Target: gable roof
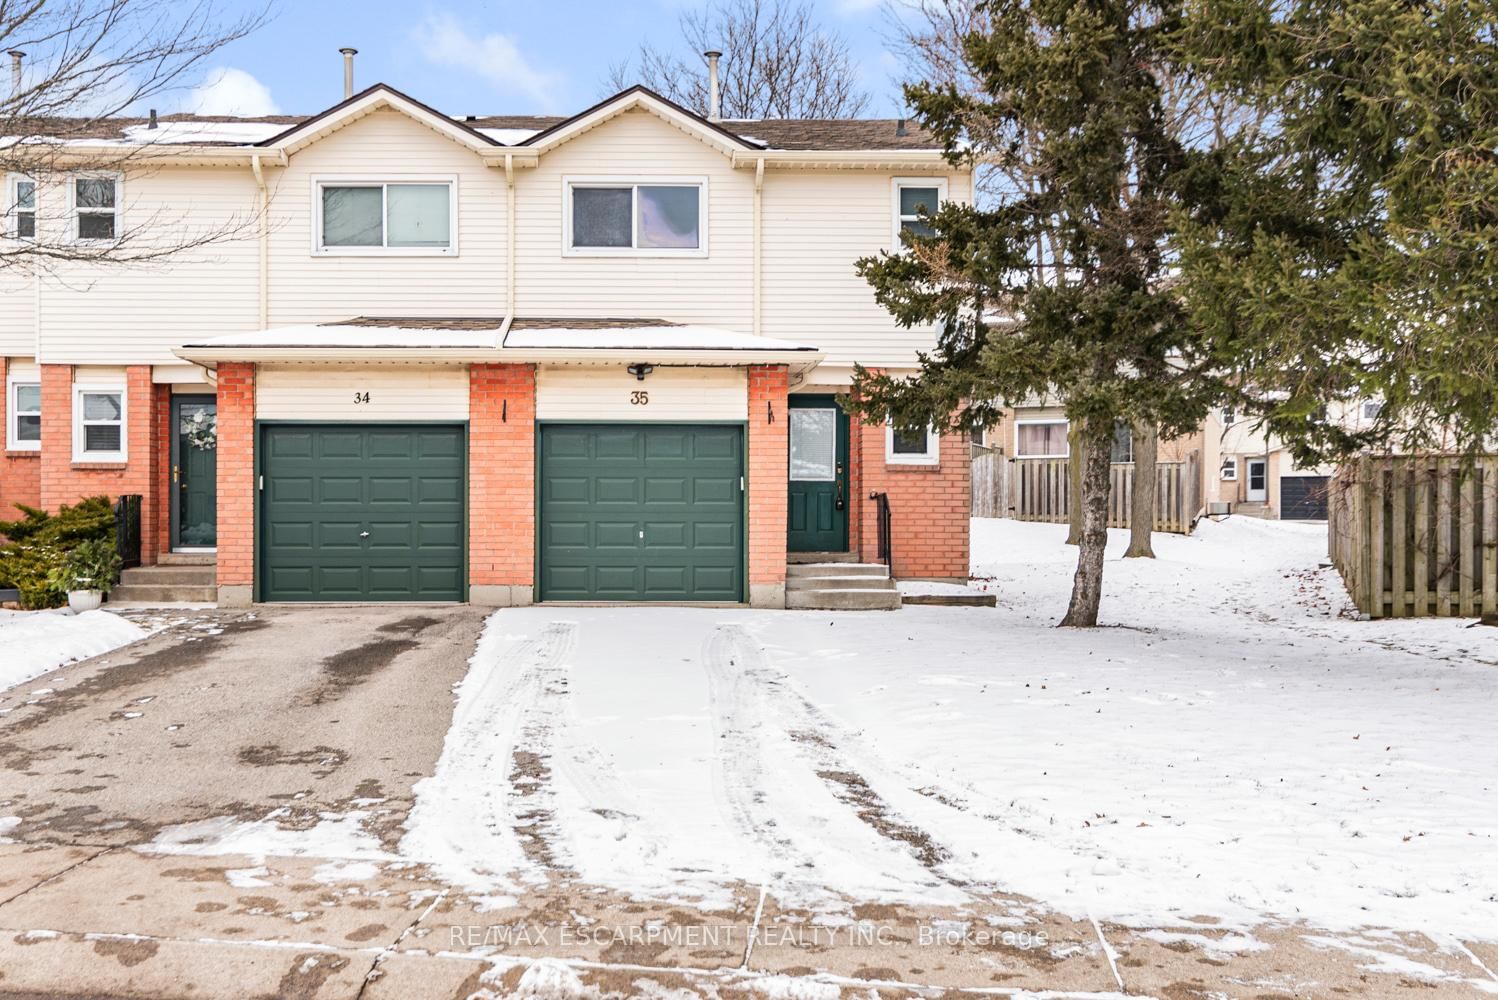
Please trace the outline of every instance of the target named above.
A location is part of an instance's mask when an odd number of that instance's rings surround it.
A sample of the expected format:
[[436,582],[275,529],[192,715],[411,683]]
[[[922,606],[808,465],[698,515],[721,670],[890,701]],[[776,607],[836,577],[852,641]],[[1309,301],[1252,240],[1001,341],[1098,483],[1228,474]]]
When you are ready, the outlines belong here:
[[402,113],[463,145],[483,150],[503,145],[464,122],[456,121],[433,108],[383,83],[376,83],[363,91],[255,145],[278,150],[288,154],[314,141],[323,135],[375,111],[388,108]]
[[519,144],[540,152],[556,147],[620,114],[638,108],[650,111],[669,123],[689,133],[695,133],[711,145],[726,147],[726,151],[762,149],[762,145],[751,141],[641,85],[635,85],[547,128]]

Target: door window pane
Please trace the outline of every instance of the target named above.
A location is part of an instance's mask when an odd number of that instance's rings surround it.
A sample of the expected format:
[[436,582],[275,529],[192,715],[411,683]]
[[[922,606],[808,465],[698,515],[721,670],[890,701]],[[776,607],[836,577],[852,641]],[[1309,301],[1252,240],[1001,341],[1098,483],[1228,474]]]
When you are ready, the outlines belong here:
[[1022,424],[1018,426],[1017,453],[1019,457],[1034,457],[1041,456],[1066,457],[1070,454],[1067,439],[1068,424],[1064,422]]
[[323,187],[323,218],[322,241],[324,246],[334,247],[383,246],[382,200],[383,196],[381,187],[330,187]]
[[638,188],[639,233],[639,246],[643,248],[667,248],[694,249],[699,246],[699,189],[695,186],[642,186]]
[[449,186],[445,184],[424,185],[408,184],[391,184],[387,188],[388,247],[436,247],[443,248],[451,246]]
[[790,410],[790,479],[797,481],[830,481],[836,478],[837,411],[833,409],[812,409],[796,408]]
[[609,248],[629,248],[632,244],[631,222],[632,188],[602,188],[580,187],[573,189],[572,239],[574,247]]

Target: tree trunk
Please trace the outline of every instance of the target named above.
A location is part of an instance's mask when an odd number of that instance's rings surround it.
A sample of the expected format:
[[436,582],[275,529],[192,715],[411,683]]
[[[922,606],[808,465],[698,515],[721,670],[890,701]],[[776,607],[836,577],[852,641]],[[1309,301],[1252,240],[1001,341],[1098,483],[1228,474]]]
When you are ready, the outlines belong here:
[[1089,429],[1082,434],[1085,456],[1083,463],[1081,498],[1082,520],[1078,561],[1069,607],[1060,625],[1064,627],[1095,627],[1098,622],[1104,557],[1107,540],[1107,522],[1111,477],[1111,427],[1100,436]]
[[1084,454],[1084,441],[1079,421],[1071,421],[1068,430],[1068,499],[1069,531],[1065,544],[1072,545],[1080,544],[1082,533],[1082,503],[1081,503]]
[[1133,478],[1130,502],[1131,538],[1125,557],[1155,558],[1152,548],[1152,535],[1157,497],[1157,469],[1158,429],[1153,423],[1142,421],[1134,423],[1131,430],[1133,457]]

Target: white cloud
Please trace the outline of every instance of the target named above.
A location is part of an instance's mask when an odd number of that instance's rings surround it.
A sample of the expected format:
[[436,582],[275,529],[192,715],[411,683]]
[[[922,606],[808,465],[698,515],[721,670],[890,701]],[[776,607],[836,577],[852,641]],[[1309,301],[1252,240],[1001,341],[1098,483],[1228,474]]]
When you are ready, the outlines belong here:
[[883,6],[883,0],[837,0],[837,10],[844,15],[855,15],[867,13]]
[[185,110],[199,114],[249,116],[279,114],[280,110],[267,87],[249,73],[235,68],[221,67],[209,71],[202,84],[190,93],[185,102]]
[[440,14],[429,17],[416,29],[415,36],[423,55],[431,62],[472,73],[488,81],[502,92],[509,91],[529,98],[546,111],[560,105],[561,76],[532,66],[513,37],[502,33],[479,34],[467,28],[452,14]]

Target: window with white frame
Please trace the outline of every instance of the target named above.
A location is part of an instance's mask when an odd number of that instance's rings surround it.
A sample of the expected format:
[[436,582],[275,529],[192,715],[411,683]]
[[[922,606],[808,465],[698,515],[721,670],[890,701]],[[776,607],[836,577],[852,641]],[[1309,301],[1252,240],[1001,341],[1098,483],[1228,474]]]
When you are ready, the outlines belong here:
[[898,248],[905,244],[907,235],[930,236],[934,233],[927,217],[934,215],[946,197],[947,190],[945,178],[895,178],[893,194],[894,229],[893,247]]
[[1236,457],[1225,457],[1222,462],[1220,477],[1223,481],[1236,481],[1238,477],[1238,463]]
[[74,387],[73,459],[80,462],[124,462],[126,457],[125,419],[126,393],[123,387],[80,385]]
[[73,178],[71,193],[76,239],[87,241],[108,241],[119,237],[120,178],[114,175],[86,175]]
[[1221,412],[1221,422],[1224,427],[1232,426],[1236,421],[1236,413],[1233,409],[1225,408]]
[[12,378],[7,382],[7,449],[17,451],[39,450],[41,442],[41,387],[39,382]]
[[1027,458],[1069,458],[1068,425],[1066,420],[1017,421],[1015,456]]
[[706,216],[706,179],[623,180],[568,178],[564,180],[564,245],[568,254],[583,255],[639,254],[644,255],[702,255],[707,251],[703,222]]
[[1365,420],[1376,420],[1381,413],[1384,404],[1380,401],[1364,401],[1361,408],[1362,415]]
[[908,431],[899,431],[891,424],[886,424],[886,462],[890,464],[933,465],[939,463],[939,436],[934,428],[929,427]]
[[454,179],[419,180],[394,182],[327,180],[316,180],[317,224],[315,252],[330,255],[449,255],[456,252],[456,203]]
[[33,239],[36,233],[37,187],[33,179],[20,176],[10,176],[7,187],[7,219],[6,232],[10,237],[18,239]]

